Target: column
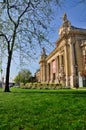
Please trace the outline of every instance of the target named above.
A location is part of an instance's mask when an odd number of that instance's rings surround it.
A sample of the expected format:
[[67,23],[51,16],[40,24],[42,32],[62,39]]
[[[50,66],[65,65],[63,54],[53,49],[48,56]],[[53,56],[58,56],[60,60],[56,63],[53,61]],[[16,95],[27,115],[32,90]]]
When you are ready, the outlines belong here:
[[46,63],[44,61],[43,66],[43,82],[47,81],[46,80]]
[[61,68],[61,55],[59,55],[59,71]]
[[65,51],[65,68],[66,80],[66,87],[69,87],[69,81],[68,68],[68,45],[66,44],[64,49]]
[[43,72],[42,67],[42,63],[40,66],[40,78],[42,83],[42,77],[43,73],[42,70]]
[[49,63],[49,82],[51,82],[51,63]]
[[52,62],[51,60],[50,67],[50,73],[51,71],[50,76],[50,80],[52,83],[53,79],[52,70]]
[[74,87],[74,82],[75,72],[74,63],[75,65],[74,57],[75,59],[74,54],[74,50],[72,42],[70,45],[70,53],[71,65],[71,86]]
[[47,82],[49,82],[50,78],[50,64],[48,62],[47,67]]
[[60,83],[60,74],[59,76],[60,70],[60,55],[58,55],[58,83]]
[[59,64],[58,66],[59,62],[58,59],[59,61],[59,56],[57,56],[56,61],[56,81],[58,81],[59,69]]

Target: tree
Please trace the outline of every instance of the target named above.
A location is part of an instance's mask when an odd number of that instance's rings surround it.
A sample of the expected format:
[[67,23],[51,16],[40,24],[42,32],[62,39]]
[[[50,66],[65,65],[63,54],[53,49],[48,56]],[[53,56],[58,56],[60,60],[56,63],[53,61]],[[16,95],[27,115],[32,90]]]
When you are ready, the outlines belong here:
[[14,78],[15,83],[19,84],[20,82],[25,83],[29,82],[29,80],[32,76],[31,72],[29,70],[25,69],[24,69],[22,70],[21,70],[15,78],[15,80]]
[[47,39],[45,38],[47,27],[50,21],[51,12],[54,7],[54,5],[59,4],[60,0],[3,0],[2,4],[1,2],[0,5],[0,37],[3,43],[2,43],[6,53],[7,53],[7,61],[6,74],[5,91],[5,92],[9,92],[9,83],[10,69],[11,63],[13,56],[14,52],[19,50],[18,49],[20,48],[21,52],[22,55],[23,53],[24,58],[30,56],[30,50],[34,51],[38,44],[36,44],[38,40],[39,46]]

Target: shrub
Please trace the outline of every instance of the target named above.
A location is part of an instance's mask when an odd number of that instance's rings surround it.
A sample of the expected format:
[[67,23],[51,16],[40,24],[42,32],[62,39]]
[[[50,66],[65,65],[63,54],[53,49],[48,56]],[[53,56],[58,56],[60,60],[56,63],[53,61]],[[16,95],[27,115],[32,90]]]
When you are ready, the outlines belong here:
[[25,88],[31,89],[32,87],[32,83],[26,83]]
[[24,86],[24,83],[20,83],[20,88],[24,88],[25,84]]
[[21,88],[34,89],[56,89],[65,88],[65,86],[60,85],[62,84],[54,83],[45,83],[47,82],[41,83],[36,82],[34,83],[25,83],[27,84],[21,83],[20,86]]

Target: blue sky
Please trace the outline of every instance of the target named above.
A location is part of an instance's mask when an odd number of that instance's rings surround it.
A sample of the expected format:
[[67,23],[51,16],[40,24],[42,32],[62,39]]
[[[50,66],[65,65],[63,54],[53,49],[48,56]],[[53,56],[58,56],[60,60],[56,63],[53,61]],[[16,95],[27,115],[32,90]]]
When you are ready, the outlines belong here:
[[[62,17],[65,12],[67,13],[67,16],[72,25],[76,27],[85,28],[86,30],[86,16],[85,18],[86,14],[85,16],[86,12],[85,9],[86,5],[85,4],[81,4],[75,5],[77,4],[69,1],[67,2],[69,3],[64,3],[64,6],[57,8],[55,10],[56,13],[54,14],[55,16],[55,18],[53,22],[52,26],[54,29],[55,30],[51,33],[50,34],[50,38],[52,42],[56,42],[56,41],[58,38],[58,30],[62,23]],[[35,61],[31,60],[30,62],[30,66],[29,64],[25,67],[27,68],[31,71],[33,75],[34,75],[34,74],[39,67],[39,65],[40,53],[39,56]],[[10,69],[14,71],[11,71],[11,77],[15,77],[15,76],[18,72],[19,71],[19,67],[15,65],[14,69]],[[14,62],[13,65],[11,66],[14,66]]]
[[[54,8],[55,13],[54,14],[54,19],[52,23],[52,26],[54,31],[52,32],[50,32],[49,37],[51,41],[55,43],[58,38],[58,30],[59,28],[62,24],[62,17],[65,12],[66,12],[67,16],[69,20],[73,26],[81,28],[85,28],[86,30],[86,11],[85,6],[86,8],[86,2],[83,4],[78,4],[77,6],[76,2],[79,0],[75,0],[75,3],[74,0],[72,0],[72,2],[68,0],[65,0],[65,1],[61,7],[58,7]],[[30,62],[29,60],[30,64],[28,64],[23,68],[25,68],[29,69],[32,73],[34,76],[34,74],[39,67],[39,65],[40,53],[38,54],[39,56],[34,60],[30,60]],[[11,73],[10,77],[11,81],[18,73],[20,69],[23,69],[21,68],[20,68],[19,63],[18,65],[16,61],[15,63],[15,59],[12,63],[11,68]],[[5,75],[5,69],[3,72],[3,75]],[[50,51],[50,48],[48,54],[52,49]],[[19,59],[16,60],[19,61]]]

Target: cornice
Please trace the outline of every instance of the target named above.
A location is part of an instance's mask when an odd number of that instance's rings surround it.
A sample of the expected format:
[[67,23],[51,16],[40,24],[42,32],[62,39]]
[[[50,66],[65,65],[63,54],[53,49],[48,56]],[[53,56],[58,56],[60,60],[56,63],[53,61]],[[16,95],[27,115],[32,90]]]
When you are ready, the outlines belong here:
[[47,57],[46,60],[50,59],[58,50],[57,46]]

